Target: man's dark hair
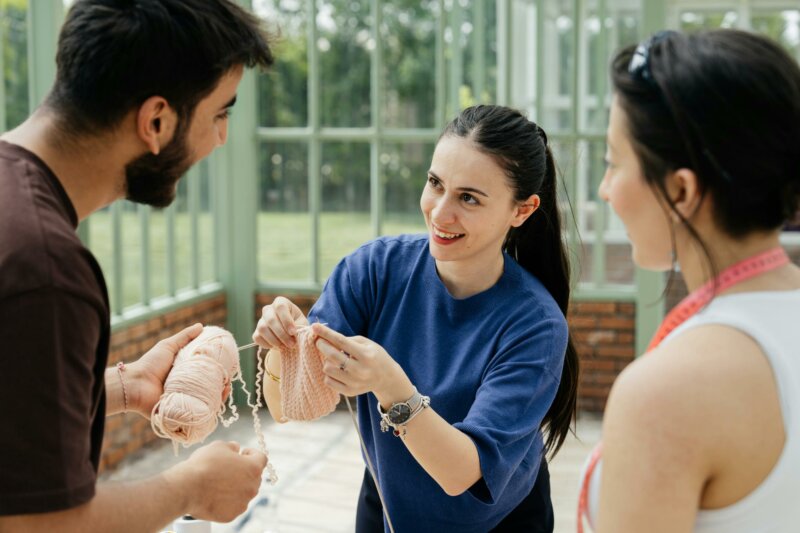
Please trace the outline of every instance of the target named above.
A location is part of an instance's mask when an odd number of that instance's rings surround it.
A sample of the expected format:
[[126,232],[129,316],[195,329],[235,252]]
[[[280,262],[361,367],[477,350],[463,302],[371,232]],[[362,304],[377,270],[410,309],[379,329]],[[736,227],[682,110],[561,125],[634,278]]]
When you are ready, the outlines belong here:
[[60,33],[56,59],[57,71],[55,84],[45,104],[57,113],[61,127],[72,134],[86,134],[114,127],[128,113],[153,96],[163,96],[182,119],[189,120],[197,104],[214,90],[221,78],[237,65],[266,68],[273,63],[268,35],[259,19],[230,0],[77,0],[70,9]]

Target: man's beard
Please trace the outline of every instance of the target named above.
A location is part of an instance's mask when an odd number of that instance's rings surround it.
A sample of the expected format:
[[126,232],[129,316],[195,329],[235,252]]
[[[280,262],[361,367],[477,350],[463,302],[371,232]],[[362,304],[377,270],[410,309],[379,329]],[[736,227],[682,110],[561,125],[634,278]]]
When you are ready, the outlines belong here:
[[173,140],[157,155],[150,153],[145,154],[128,163],[125,168],[125,176],[126,198],[131,201],[161,208],[169,206],[175,200],[177,183],[192,165],[186,140],[188,128],[182,126],[185,120],[181,120],[178,124]]

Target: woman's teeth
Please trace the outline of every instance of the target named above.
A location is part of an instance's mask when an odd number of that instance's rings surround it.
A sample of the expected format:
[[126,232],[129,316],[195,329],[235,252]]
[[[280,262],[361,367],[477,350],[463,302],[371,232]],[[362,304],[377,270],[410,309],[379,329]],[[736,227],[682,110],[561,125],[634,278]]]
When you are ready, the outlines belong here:
[[440,231],[441,230],[434,229],[434,231],[435,235],[441,238],[446,239],[454,239],[462,236],[465,234],[460,234],[448,233]]

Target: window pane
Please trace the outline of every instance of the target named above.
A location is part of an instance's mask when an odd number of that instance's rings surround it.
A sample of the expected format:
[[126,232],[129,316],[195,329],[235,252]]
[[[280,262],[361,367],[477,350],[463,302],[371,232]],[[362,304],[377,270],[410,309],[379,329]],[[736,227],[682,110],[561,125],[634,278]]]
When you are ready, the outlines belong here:
[[375,45],[371,32],[372,18],[370,14],[370,3],[366,0],[319,0],[316,21],[318,29],[317,49],[319,55],[320,75],[321,122],[322,126],[361,127],[369,126],[371,118],[370,105],[370,54]]
[[[150,225],[150,246],[151,250],[150,261],[150,267],[151,281],[150,288],[152,297],[157,297],[167,295],[169,291],[168,286],[168,256],[167,237],[168,209],[162,210],[152,210],[149,217]],[[172,252],[177,254],[177,249],[173,249]]]
[[425,222],[420,210],[419,199],[426,182],[427,174],[435,143],[416,143],[390,144],[383,145],[380,157],[382,183],[384,184],[384,214],[383,233],[389,235],[425,232]]
[[383,3],[382,24],[380,30],[383,54],[382,71],[384,90],[382,101],[383,125],[393,128],[428,128],[436,126],[435,118],[435,62],[438,1],[403,0]]
[[125,200],[121,202],[122,220],[122,260],[124,265],[123,282],[123,297],[122,304],[123,308],[128,307],[141,302],[142,297],[141,290],[141,258],[143,251],[141,229],[137,204]]
[[174,203],[175,217],[175,280],[177,290],[188,288],[191,284],[191,244],[192,240],[191,233],[191,218],[189,210],[188,180],[196,178],[193,170],[186,176],[178,182],[177,193]]
[[733,10],[694,10],[688,11],[680,12],[680,29],[684,31],[694,31],[706,29],[723,28],[732,28],[737,27],[739,17],[737,12]]
[[268,73],[259,74],[259,125],[269,127],[300,127],[308,125],[308,104],[307,16],[305,0],[255,0],[252,7],[256,13],[279,27],[280,37],[274,48],[275,63]]
[[5,99],[3,106],[4,113],[0,113],[5,120],[0,120],[0,128],[7,130],[14,128],[26,118],[29,112],[28,99],[27,22],[27,0],[0,3],[0,34],[3,38],[0,44],[1,62],[3,69],[3,87]]
[[587,15],[583,22],[585,35],[583,39],[583,52],[585,59],[583,64],[585,80],[582,84],[582,109],[581,130],[595,134],[603,134],[607,125],[608,110],[610,105],[612,89],[610,85],[608,67],[614,54],[623,47],[638,42],[639,22],[640,18],[636,11],[618,9],[613,5],[605,4],[606,10],[603,14],[599,11],[598,0],[588,2]]
[[[116,302],[115,286],[112,279],[114,271],[113,250],[112,245],[113,241],[112,226],[112,220],[110,207],[104,207],[104,208],[92,214],[88,220],[89,234],[89,241],[91,246],[91,250],[99,263],[105,277],[110,301]],[[112,309],[115,307],[112,302]]]
[[320,250],[319,265],[321,279],[325,279],[334,267],[342,258],[373,237],[370,220],[370,146],[365,143],[340,143],[331,142],[323,144],[321,165],[322,197],[322,207],[320,225]]
[[268,281],[306,281],[310,279],[312,255],[312,221],[309,209],[308,176],[308,145],[304,142],[269,142],[263,144],[260,152],[260,188],[258,224],[258,244],[259,278]]
[[793,10],[785,10],[778,12],[765,12],[759,11],[754,14],[752,18],[752,26],[753,30],[767,35],[781,43],[800,62],[800,10],[795,9]]
[[213,179],[210,174],[210,166],[208,160],[204,160],[199,163],[199,197],[198,230],[199,260],[198,271],[200,284],[216,280],[216,255],[215,250],[217,246],[215,237],[211,188]]
[[573,79],[574,62],[576,61],[574,46],[574,15],[571,2],[564,2],[553,0],[543,0],[544,6],[543,12],[544,20],[543,48],[538,55],[543,64],[542,95],[543,116],[541,121],[547,131],[566,131],[572,128],[574,86]]
[[454,114],[456,109],[462,109],[478,103],[489,103],[496,100],[497,72],[497,30],[495,2],[488,2],[484,0],[456,0],[444,2],[446,22],[445,32],[443,38],[445,49],[445,68],[447,83],[445,95],[447,116]]

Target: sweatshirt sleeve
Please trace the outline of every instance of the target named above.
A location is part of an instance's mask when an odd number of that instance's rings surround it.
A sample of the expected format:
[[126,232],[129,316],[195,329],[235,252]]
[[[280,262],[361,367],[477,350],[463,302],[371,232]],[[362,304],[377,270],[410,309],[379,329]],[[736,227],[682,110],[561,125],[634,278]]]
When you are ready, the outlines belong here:
[[477,392],[474,402],[464,420],[453,425],[473,439],[478,451],[483,478],[470,489],[472,495],[489,504],[496,502],[514,473],[521,469],[538,470],[542,454],[543,445],[540,426],[555,397],[560,381],[567,341],[567,326],[563,316],[541,316],[534,324],[505,334]]

